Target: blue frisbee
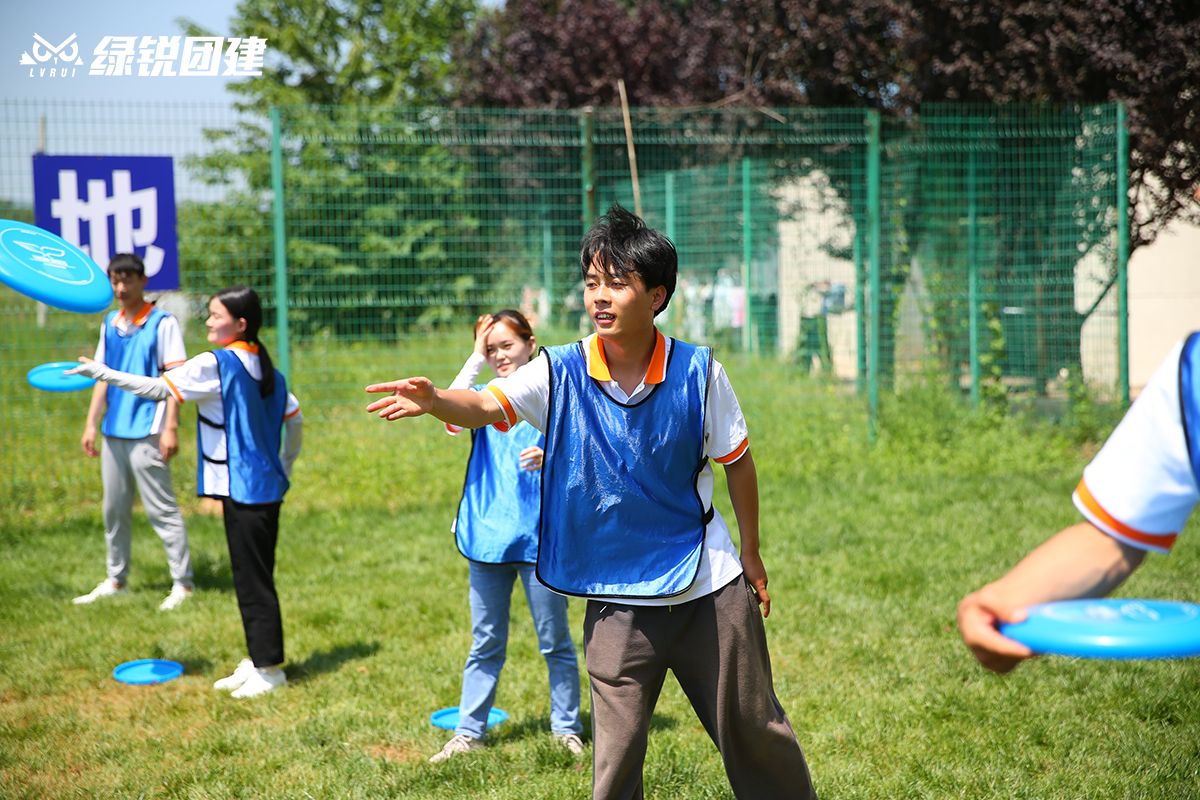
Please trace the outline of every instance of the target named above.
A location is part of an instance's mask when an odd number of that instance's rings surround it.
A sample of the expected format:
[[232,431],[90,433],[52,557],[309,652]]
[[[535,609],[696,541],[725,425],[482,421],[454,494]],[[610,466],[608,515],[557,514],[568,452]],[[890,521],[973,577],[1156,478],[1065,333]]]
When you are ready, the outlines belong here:
[[[447,707],[431,713],[430,721],[434,726],[449,730],[455,730],[459,721],[459,707]],[[489,711],[486,727],[490,728],[504,723],[509,717],[508,713],[495,707]]]
[[180,676],[183,671],[183,666],[179,663],[174,661],[158,659],[142,659],[126,662],[116,667],[113,672],[113,676],[116,680],[130,684],[142,685],[157,684],[172,680]]
[[81,374],[65,375],[64,371],[79,366],[79,362],[50,362],[33,368],[27,374],[27,381],[35,388],[51,392],[70,392],[88,389],[96,384],[94,379]]
[[1025,622],[1000,625],[999,630],[1005,636],[1026,645],[1037,653],[1055,654],[1098,659],[1146,659],[1179,658],[1200,655],[1200,606],[1184,602],[1140,599],[1088,599],[1055,602],[1030,607]]
[[31,298],[60,309],[80,313],[94,313],[107,309],[113,298],[111,284],[105,272],[81,249],[54,234],[29,224],[10,220],[0,220],[0,282]]

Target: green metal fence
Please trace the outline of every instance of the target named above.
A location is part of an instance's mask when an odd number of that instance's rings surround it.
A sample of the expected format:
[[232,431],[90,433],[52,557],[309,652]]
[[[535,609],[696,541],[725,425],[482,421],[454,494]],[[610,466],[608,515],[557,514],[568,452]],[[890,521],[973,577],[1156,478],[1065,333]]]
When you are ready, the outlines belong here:
[[[1011,395],[1054,399],[1079,386],[1127,398],[1123,288],[1124,142],[1119,107],[929,107],[918,119],[894,120],[863,110],[632,110],[642,214],[675,241],[680,255],[680,285],[660,324],[674,336],[714,345],[750,405],[764,397],[782,398],[803,415],[869,435],[881,397],[911,377],[940,380],[975,404]],[[527,311],[543,344],[568,341],[586,330],[577,262],[577,244],[588,223],[612,202],[635,203],[624,123],[619,109],[564,111],[282,108],[254,118],[221,107],[4,104],[0,164],[0,216],[30,221],[32,153],[175,156],[182,291],[160,301],[184,320],[190,353],[204,349],[202,311],[210,293],[228,284],[254,285],[267,302],[275,357],[307,410],[306,468],[336,469],[339,449],[371,433],[362,387],[368,382],[418,372],[446,384],[471,349],[470,324],[479,313],[508,305]],[[24,372],[36,364],[92,353],[101,317],[46,310],[0,287],[0,486],[20,502],[92,494],[99,471],[77,454],[87,397],[43,395],[24,384]]]

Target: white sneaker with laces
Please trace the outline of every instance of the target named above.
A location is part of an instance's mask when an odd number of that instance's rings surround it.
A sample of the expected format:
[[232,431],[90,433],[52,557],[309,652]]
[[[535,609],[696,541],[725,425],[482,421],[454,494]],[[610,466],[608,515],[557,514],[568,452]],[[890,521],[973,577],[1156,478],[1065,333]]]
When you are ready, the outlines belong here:
[[233,673],[227,677],[218,680],[213,684],[213,688],[219,690],[228,691],[238,689],[248,680],[250,676],[255,670],[253,663],[248,657],[240,662]]
[[268,693],[280,688],[286,687],[287,681],[285,672],[279,666],[270,668],[254,669],[247,679],[239,688],[232,692],[231,696],[240,699],[253,697]]
[[170,593],[162,602],[159,607],[159,611],[166,611],[173,610],[193,595],[193,588],[176,583],[173,587]]
[[579,734],[575,733],[556,733],[554,736],[562,746],[566,748],[576,755],[582,755],[583,751],[583,739],[579,739]]
[[92,603],[101,598],[127,593],[127,586],[115,583],[112,579],[106,578],[93,590],[88,594],[76,597],[71,601],[75,604],[87,604]]
[[466,735],[455,735],[443,748],[440,752],[434,755],[430,758],[430,762],[437,763],[445,760],[457,754],[466,753],[481,749],[485,746],[482,741]]

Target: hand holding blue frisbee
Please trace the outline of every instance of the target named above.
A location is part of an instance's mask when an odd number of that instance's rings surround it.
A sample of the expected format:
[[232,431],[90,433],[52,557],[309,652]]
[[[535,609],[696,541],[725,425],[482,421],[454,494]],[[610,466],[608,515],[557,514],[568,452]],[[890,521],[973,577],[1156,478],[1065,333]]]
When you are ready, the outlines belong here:
[[[455,730],[459,721],[459,707],[447,707],[431,713],[430,722],[437,727],[449,730]],[[494,707],[489,712],[487,722],[488,729],[506,722],[509,716],[507,712]]]
[[54,234],[29,224],[10,220],[0,220],[0,282],[31,298],[60,309],[80,313],[94,313],[104,310],[112,303],[113,295],[110,282],[105,272],[81,249]]
[[1135,659],[1176,658],[1200,655],[1200,606],[1189,603],[1157,600],[1121,599],[1086,599],[1049,603],[1030,607],[1025,622],[1000,624],[999,633],[1027,646],[1037,653],[1104,659]]
[[31,386],[48,392],[71,392],[90,388],[96,384],[94,379],[81,374],[64,374],[64,371],[73,369],[79,366],[79,362],[50,362],[33,368],[27,374],[27,380]]
[[113,672],[113,677],[117,680],[128,684],[145,685],[162,683],[179,677],[183,671],[182,665],[174,661],[158,659],[141,659],[124,663],[116,667]]

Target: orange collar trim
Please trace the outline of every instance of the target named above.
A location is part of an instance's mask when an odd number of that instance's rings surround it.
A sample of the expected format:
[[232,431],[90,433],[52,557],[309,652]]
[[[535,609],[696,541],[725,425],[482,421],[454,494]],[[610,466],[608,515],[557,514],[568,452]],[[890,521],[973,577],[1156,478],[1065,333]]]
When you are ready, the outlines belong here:
[[[665,377],[666,341],[664,335],[656,329],[656,338],[654,350],[643,383],[647,385],[652,385],[662,383]],[[589,375],[592,379],[599,381],[612,381],[611,372],[608,365],[600,337],[597,335],[592,338],[588,363]]]
[[255,344],[239,340],[226,346],[226,349],[239,349],[257,355],[259,352],[259,346]]
[[[133,319],[131,324],[138,325],[142,325],[153,309],[154,307],[151,303],[144,301],[143,305]],[[119,318],[124,317],[125,313],[123,308],[118,315]]]

